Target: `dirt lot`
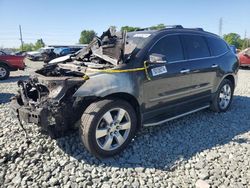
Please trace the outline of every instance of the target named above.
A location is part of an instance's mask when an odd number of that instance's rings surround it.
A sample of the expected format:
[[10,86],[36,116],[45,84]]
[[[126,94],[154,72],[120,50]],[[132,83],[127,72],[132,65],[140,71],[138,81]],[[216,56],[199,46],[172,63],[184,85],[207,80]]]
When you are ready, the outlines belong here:
[[218,114],[205,110],[168,123],[162,126],[143,129],[124,152],[113,158],[100,161],[91,156],[83,147],[77,133],[55,140],[41,134],[35,125],[25,125],[33,142],[28,146],[25,141],[24,135],[17,123],[16,119],[11,117],[9,107],[9,98],[13,96],[17,89],[16,81],[20,79],[26,79],[33,70],[43,64],[36,62],[27,62],[28,68],[24,71],[13,72],[8,80],[0,81],[0,180],[0,187],[125,187],[222,187],[250,187],[250,70],[240,70],[238,84],[232,105],[227,113]]

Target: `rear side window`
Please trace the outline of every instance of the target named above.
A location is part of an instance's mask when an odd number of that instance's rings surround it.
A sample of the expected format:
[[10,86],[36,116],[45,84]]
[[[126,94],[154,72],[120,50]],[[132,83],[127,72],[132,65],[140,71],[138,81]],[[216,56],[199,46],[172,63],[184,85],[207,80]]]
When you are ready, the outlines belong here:
[[208,44],[210,48],[211,52],[213,56],[217,56],[222,54],[228,51],[228,47],[224,41],[223,40],[211,37],[206,37],[207,39]]
[[204,38],[200,36],[192,35],[183,35],[182,37],[184,44],[184,48],[185,48],[187,53],[187,57],[190,59],[200,58],[209,57],[210,55],[210,53],[206,42]]
[[184,57],[181,44],[180,39],[177,35],[173,35],[171,36],[167,36],[159,40],[153,47],[150,52],[153,53],[155,53],[165,55],[168,62],[179,61],[184,59]]

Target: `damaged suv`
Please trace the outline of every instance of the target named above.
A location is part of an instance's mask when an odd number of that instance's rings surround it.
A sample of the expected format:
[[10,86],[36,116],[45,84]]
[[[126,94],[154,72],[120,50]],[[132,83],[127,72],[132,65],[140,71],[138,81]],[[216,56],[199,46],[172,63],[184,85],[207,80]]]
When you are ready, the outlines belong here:
[[108,157],[117,154],[127,146],[141,127],[159,125],[169,121],[203,109],[209,108],[217,112],[225,112],[230,106],[236,84],[239,65],[238,59],[230,49],[226,42],[216,35],[198,28],[190,29],[179,25],[159,30],[143,30],[132,32],[116,32],[110,29],[103,33],[101,37],[97,37],[80,53],[60,59],[61,61],[51,63],[46,65],[27,80],[18,82],[19,91],[12,101],[13,111],[20,121],[37,124],[51,135],[57,137],[75,128],[79,128],[81,137],[84,145],[91,153],[98,157]]

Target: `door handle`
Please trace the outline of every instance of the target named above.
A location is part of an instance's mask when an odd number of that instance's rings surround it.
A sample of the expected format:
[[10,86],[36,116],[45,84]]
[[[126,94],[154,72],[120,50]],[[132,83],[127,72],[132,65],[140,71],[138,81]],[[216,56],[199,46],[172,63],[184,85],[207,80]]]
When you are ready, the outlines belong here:
[[179,72],[183,74],[185,73],[189,73],[190,71],[190,69],[184,69]]
[[214,64],[210,67],[215,68],[219,66],[216,64]]

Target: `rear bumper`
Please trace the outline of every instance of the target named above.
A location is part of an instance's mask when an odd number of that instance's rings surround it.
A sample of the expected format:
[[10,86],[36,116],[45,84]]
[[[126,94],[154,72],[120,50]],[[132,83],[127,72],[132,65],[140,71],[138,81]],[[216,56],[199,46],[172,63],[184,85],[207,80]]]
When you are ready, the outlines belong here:
[[241,63],[240,66],[243,67],[250,67],[250,64]]

